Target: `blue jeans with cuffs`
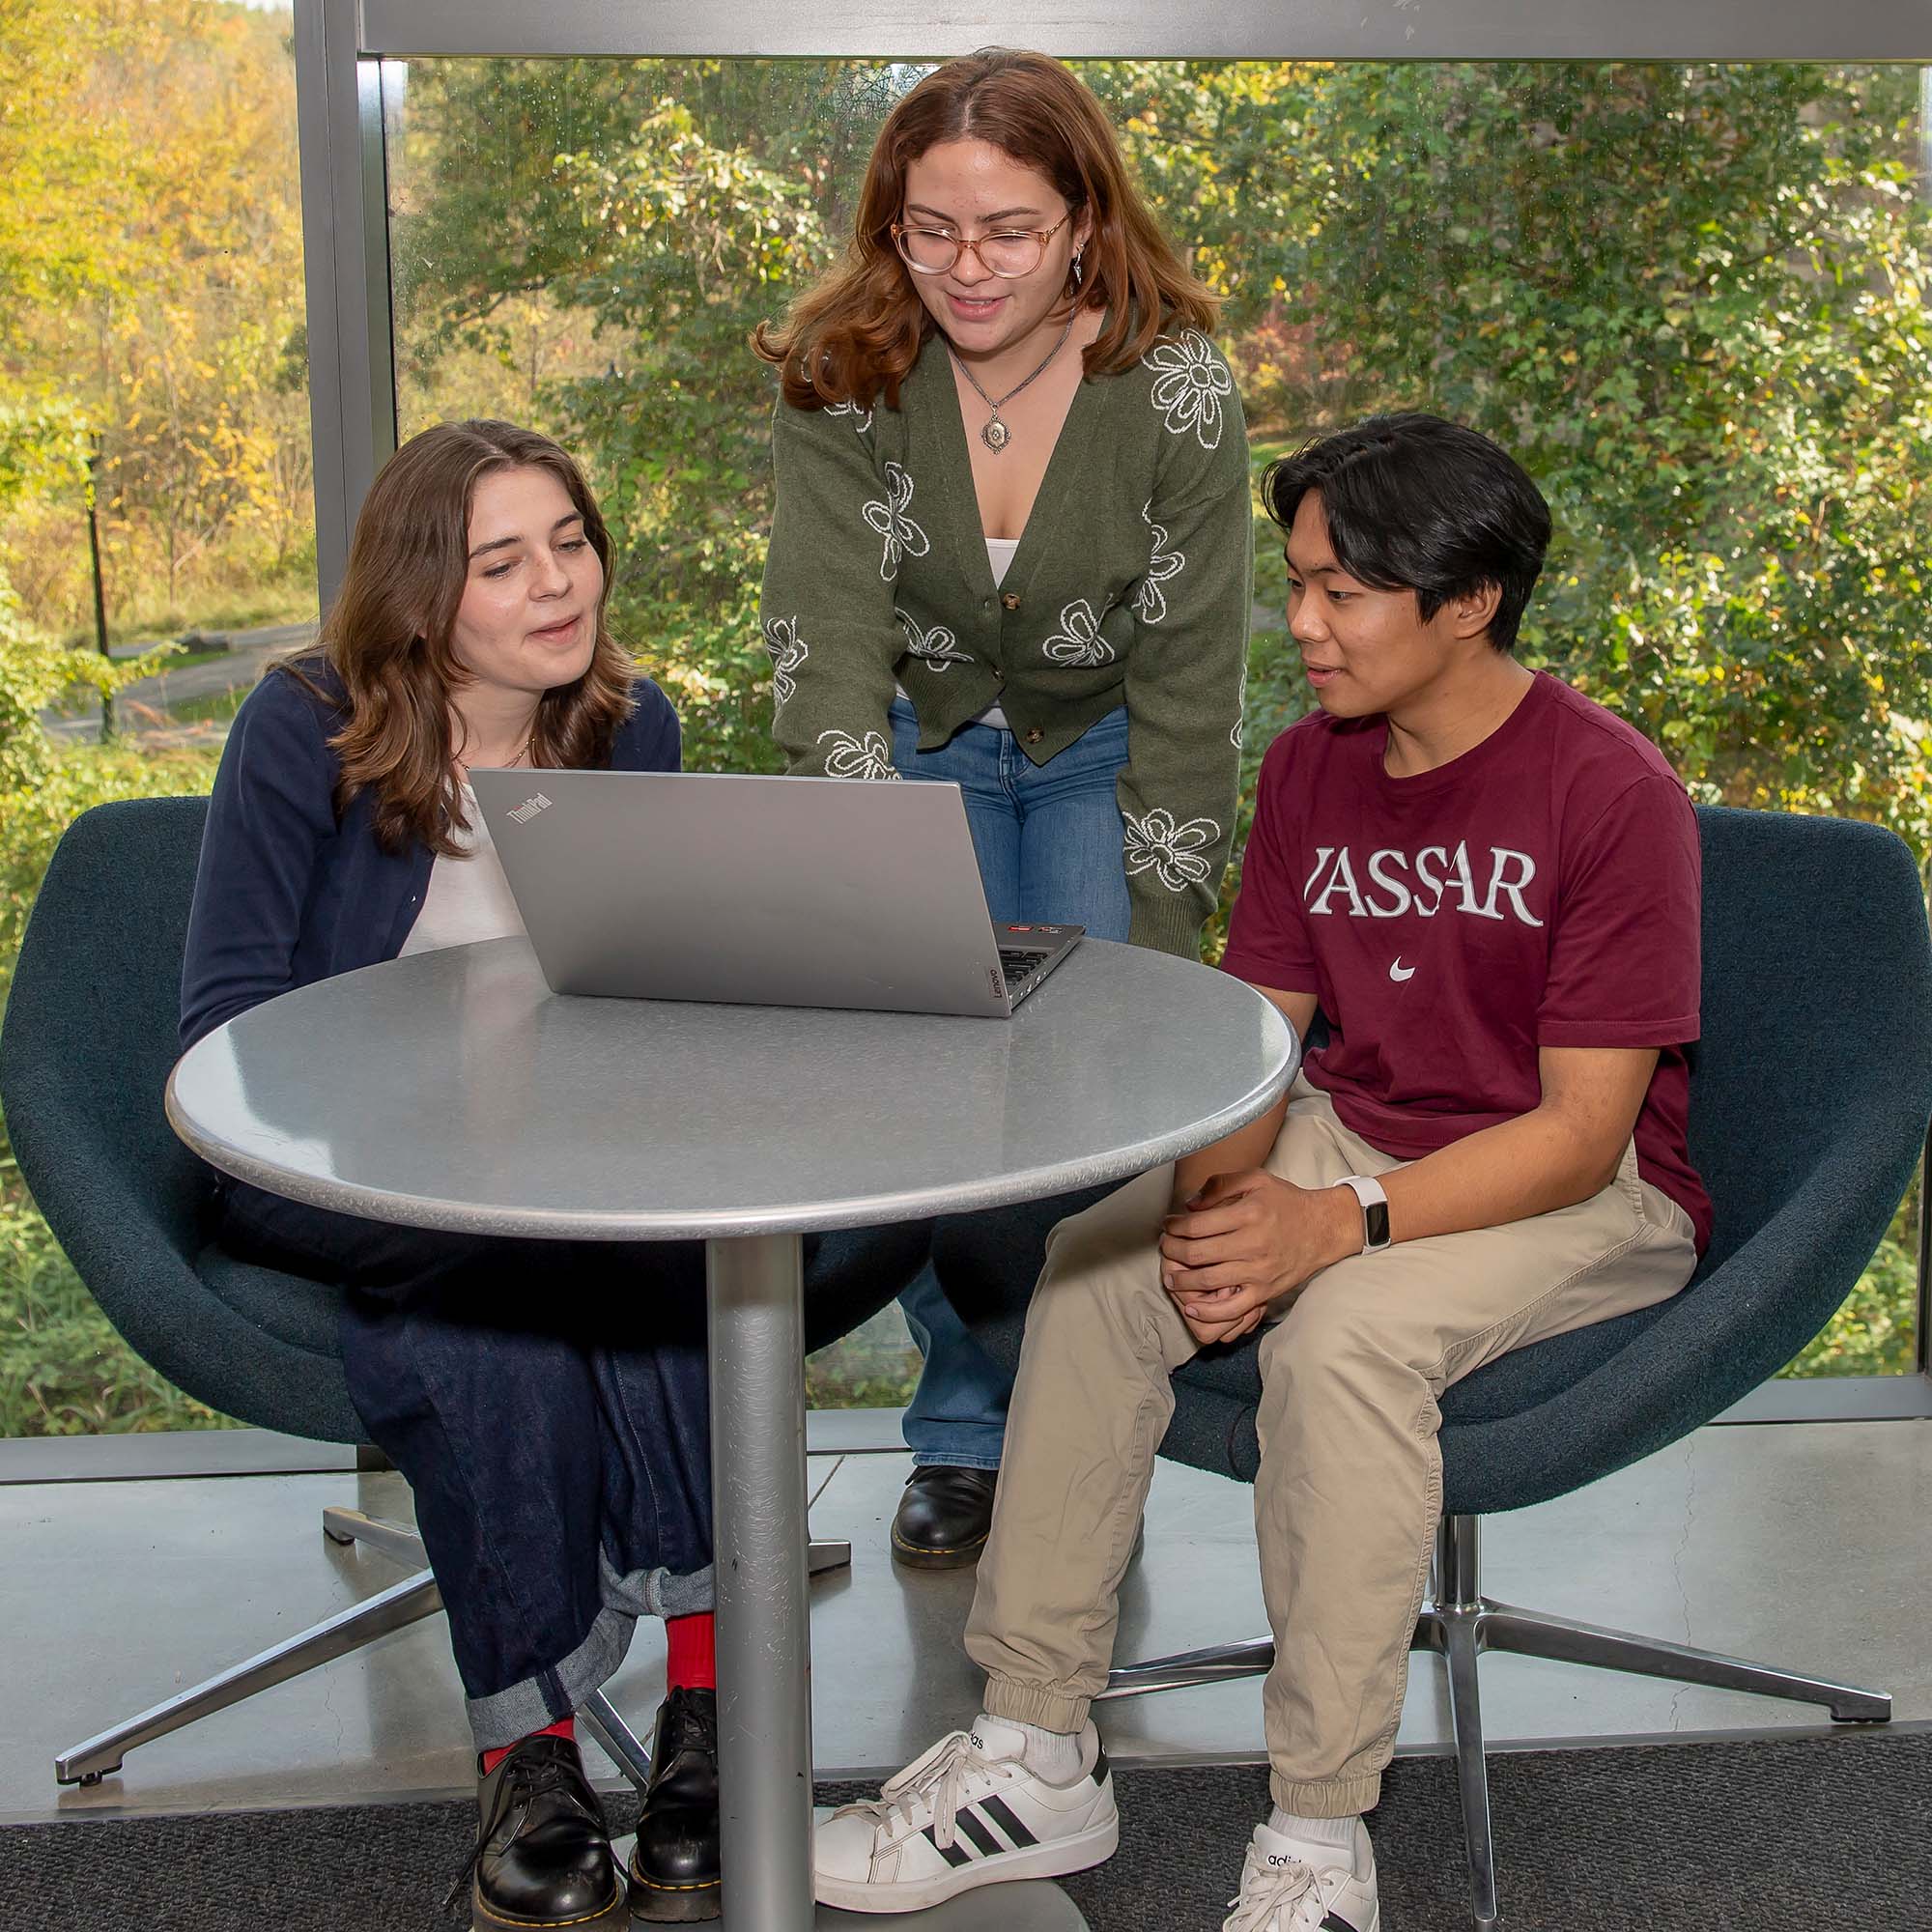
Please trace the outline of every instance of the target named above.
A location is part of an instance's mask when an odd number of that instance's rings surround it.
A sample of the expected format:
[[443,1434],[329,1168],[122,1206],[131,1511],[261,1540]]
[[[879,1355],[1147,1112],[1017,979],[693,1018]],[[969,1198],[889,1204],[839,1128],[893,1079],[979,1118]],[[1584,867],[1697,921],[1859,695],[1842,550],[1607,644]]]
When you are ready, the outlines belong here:
[[235,1183],[223,1196],[219,1244],[240,1258],[349,1287],[340,1338],[350,1395],[371,1437],[410,1482],[419,1531],[442,1593],[477,1750],[502,1747],[574,1711],[621,1663],[639,1615],[676,1616],[712,1607],[710,1459],[703,1247],[695,1241],[638,1244],[504,1239],[405,1227],[332,1212]]
[[[618,1669],[639,1616],[675,1617],[713,1607],[711,1483],[704,1248],[700,1241],[625,1242],[509,1239],[406,1227],[341,1214],[232,1182],[221,1194],[218,1242],[237,1258],[348,1289],[339,1336],[349,1394],[370,1436],[410,1483],[417,1524],[447,1609],[449,1634],[477,1751],[502,1747],[573,1712]],[[930,1246],[930,1224],[915,1223],[806,1239],[808,1349],[869,1317],[921,1264]]]

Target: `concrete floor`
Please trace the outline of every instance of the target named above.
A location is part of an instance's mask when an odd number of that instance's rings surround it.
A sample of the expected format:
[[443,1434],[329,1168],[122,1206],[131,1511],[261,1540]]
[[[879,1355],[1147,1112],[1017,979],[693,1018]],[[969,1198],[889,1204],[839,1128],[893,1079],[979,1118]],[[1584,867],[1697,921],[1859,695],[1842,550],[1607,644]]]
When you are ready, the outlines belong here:
[[[131,1753],[123,1772],[91,1790],[57,1789],[49,1762],[57,1750],[400,1578],[395,1564],[324,1542],[318,1513],[328,1502],[407,1518],[408,1492],[396,1476],[319,1473],[98,1482],[26,1482],[0,1487],[0,1618],[6,1669],[0,1731],[0,1823],[125,1810],[195,1810],[447,1794],[471,1788],[468,1739],[441,1620],[433,1619]],[[1932,1428],[1918,1421],[1713,1428],[1592,1490],[1485,1526],[1486,1587],[1492,1597],[1890,1690],[1900,1722],[1932,1723],[1932,1649],[1923,1636],[1932,1585]],[[972,1591],[971,1574],[906,1575],[887,1560],[885,1531],[907,1464],[900,1454],[814,1456],[815,1531],[853,1540],[853,1568],[817,1579],[812,1595],[816,1757],[822,1776],[870,1775],[895,1769],[976,1710],[978,1684],[957,1644]],[[1246,1489],[1164,1463],[1149,1509],[1148,1541],[1123,1601],[1121,1661],[1263,1632]],[[1493,1655],[1484,1662],[1485,1723],[1492,1747],[1823,1725],[1814,1709]],[[1237,1761],[1261,1754],[1258,1685],[1248,1681],[1120,1702],[1102,1714],[1110,1749],[1121,1762]],[[1417,1658],[1400,1737],[1403,1751],[1444,1749],[1448,1723],[1436,1660]],[[659,1628],[645,1624],[611,1694],[646,1734],[663,1675]]]

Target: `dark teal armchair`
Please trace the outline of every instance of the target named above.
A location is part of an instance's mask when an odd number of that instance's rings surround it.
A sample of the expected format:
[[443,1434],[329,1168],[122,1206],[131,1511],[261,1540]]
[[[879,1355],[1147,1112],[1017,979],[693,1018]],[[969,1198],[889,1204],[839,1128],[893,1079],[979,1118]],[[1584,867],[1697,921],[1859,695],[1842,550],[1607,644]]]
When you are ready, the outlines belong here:
[[[206,810],[203,798],[168,798],[105,805],[84,813],[62,838],[34,907],[0,1031],[0,1102],[23,1177],[53,1232],[110,1321],[136,1352],[187,1394],[244,1424],[325,1441],[360,1445],[365,1436],[349,1397],[335,1338],[342,1290],[235,1261],[209,1239],[214,1174],[178,1141],[163,1116],[162,1091],[176,1057],[182,958]],[[324,1532],[337,1543],[359,1542],[415,1572],[362,1603],[56,1756],[58,1780],[91,1785],[121,1767],[126,1751],[437,1611],[441,1603],[413,1529],[339,1507],[324,1510]],[[924,1264],[931,1230],[923,1223],[830,1236],[807,1245],[806,1318],[809,1348],[836,1339],[889,1302]],[[643,1747],[601,1694],[581,1715],[626,1775],[640,1784],[649,1768]],[[812,1544],[813,1572],[850,1560],[846,1543]]]

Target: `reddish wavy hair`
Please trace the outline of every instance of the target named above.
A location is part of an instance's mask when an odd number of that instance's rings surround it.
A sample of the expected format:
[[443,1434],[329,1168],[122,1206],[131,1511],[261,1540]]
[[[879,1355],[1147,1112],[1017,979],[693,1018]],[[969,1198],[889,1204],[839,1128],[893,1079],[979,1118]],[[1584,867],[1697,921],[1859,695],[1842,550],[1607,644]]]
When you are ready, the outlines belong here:
[[469,524],[477,484],[490,473],[527,466],[550,471],[569,496],[604,571],[591,662],[580,679],[542,695],[528,747],[530,766],[556,769],[605,764],[617,727],[632,711],[632,656],[611,636],[606,615],[611,582],[612,543],[590,488],[571,456],[548,437],[507,422],[480,419],[433,425],[406,442],[381,469],[358,513],[341,588],[321,627],[320,647],[282,666],[322,696],[331,696],[316,675],[327,666],[340,682],[347,718],[328,740],[341,764],[333,801],[338,819],[358,793],[374,793],[374,833],[382,848],[396,853],[416,840],[440,855],[459,853],[453,830],[466,824],[455,771],[450,709],[452,694],[474,679],[458,660],[451,640],[469,572]]
[[1093,222],[1076,300],[1081,307],[1112,308],[1107,326],[1084,354],[1088,377],[1130,367],[1171,324],[1211,330],[1219,300],[1185,266],[1130,179],[1112,126],[1094,96],[1064,64],[1038,53],[991,48],[944,64],[913,88],[894,108],[879,131],[862,188],[853,241],[842,263],[797,300],[781,327],[762,323],[753,335],[756,354],[780,368],[785,401],[804,409],[852,403],[868,408],[881,392],[892,407],[934,325],[892,242],[891,225],[901,216],[908,165],[938,144],[966,137],[984,140],[1046,177],[1073,211],[1089,210]]

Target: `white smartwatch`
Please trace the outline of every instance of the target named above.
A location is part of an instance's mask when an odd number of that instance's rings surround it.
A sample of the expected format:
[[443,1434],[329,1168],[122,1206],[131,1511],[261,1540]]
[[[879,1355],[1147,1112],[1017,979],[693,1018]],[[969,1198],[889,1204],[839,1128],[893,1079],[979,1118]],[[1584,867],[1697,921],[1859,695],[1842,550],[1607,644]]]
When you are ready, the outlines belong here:
[[1338,1182],[1353,1191],[1361,1204],[1364,1219],[1364,1239],[1360,1253],[1367,1254],[1384,1250],[1392,1243],[1386,1194],[1379,1181],[1371,1177],[1351,1174]]

